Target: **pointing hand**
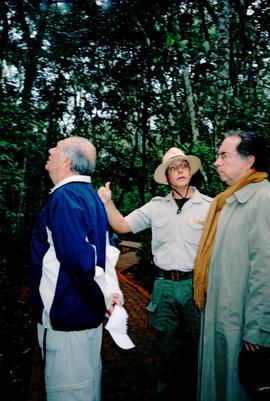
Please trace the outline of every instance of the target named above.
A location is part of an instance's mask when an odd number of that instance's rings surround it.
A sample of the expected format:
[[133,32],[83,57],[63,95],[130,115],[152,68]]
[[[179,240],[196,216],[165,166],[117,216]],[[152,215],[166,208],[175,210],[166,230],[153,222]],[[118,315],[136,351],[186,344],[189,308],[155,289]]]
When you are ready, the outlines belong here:
[[105,186],[100,187],[97,192],[98,192],[98,194],[105,206],[110,200],[111,202],[112,196],[112,192],[110,188],[110,182],[106,182]]

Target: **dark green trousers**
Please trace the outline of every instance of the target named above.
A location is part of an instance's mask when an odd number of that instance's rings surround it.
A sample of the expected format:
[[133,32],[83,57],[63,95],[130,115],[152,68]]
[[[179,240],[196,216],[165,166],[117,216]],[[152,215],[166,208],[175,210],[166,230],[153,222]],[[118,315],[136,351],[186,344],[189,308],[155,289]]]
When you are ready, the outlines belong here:
[[163,365],[157,388],[159,400],[167,400],[196,401],[196,395],[197,360],[200,326],[200,313],[193,301],[193,288],[192,279],[188,279],[177,281],[157,278],[155,282],[151,300],[147,308],[149,313],[149,319],[151,327],[155,330],[156,334],[157,347],[162,357]]

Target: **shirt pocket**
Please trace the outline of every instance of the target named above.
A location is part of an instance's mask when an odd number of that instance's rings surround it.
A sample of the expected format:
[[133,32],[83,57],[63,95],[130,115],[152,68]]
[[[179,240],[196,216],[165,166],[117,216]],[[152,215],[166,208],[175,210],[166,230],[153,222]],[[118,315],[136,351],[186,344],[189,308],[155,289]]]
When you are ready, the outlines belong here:
[[168,241],[169,227],[169,222],[168,218],[164,217],[157,217],[152,223],[152,228],[153,244],[155,244],[156,245],[165,241]]
[[199,220],[193,219],[191,219],[191,218],[187,220],[187,222],[184,234],[185,234],[185,238],[187,242],[195,246],[198,246],[202,232],[204,226],[204,222]]

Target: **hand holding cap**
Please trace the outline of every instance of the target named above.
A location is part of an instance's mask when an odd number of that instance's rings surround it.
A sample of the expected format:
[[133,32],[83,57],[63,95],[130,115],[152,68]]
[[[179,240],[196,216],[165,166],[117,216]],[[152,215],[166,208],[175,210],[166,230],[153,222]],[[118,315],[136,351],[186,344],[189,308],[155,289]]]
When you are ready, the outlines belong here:
[[122,306],[116,304],[114,307],[109,319],[105,327],[109,332],[115,342],[120,348],[125,349],[130,349],[136,347],[130,338],[127,333],[128,319],[128,315],[126,309]]

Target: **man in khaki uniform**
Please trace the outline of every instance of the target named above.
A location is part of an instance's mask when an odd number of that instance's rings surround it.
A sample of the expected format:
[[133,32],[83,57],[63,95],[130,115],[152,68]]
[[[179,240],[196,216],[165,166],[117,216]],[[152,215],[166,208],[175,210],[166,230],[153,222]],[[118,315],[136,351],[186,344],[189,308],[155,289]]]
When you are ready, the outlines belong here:
[[98,192],[105,205],[111,227],[118,233],[138,232],[148,228],[152,229],[152,251],[157,273],[151,300],[148,307],[150,323],[156,332],[157,346],[163,357],[163,366],[158,385],[158,396],[160,400],[172,401],[181,395],[181,401],[195,401],[197,361],[197,352],[200,322],[200,314],[193,302],[193,265],[205,218],[212,199],[202,194],[194,187],[190,186],[190,181],[192,177],[201,167],[200,159],[195,156],[184,154],[179,148],[170,148],[163,158],[163,162],[155,169],[154,180],[160,184],[168,185],[172,190],[164,197],[155,197],[143,206],[124,217],[119,212],[112,201],[108,182],[104,187],[100,188]]

